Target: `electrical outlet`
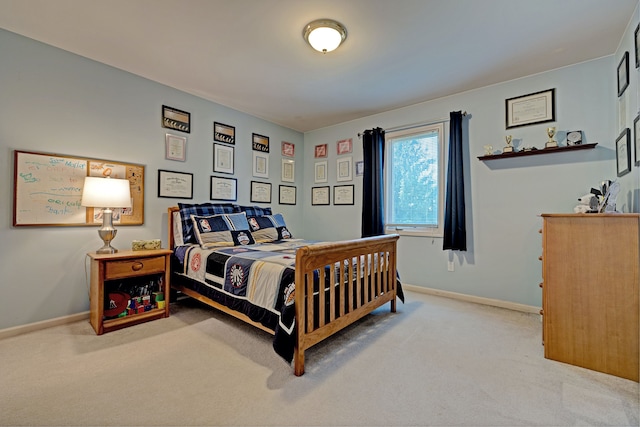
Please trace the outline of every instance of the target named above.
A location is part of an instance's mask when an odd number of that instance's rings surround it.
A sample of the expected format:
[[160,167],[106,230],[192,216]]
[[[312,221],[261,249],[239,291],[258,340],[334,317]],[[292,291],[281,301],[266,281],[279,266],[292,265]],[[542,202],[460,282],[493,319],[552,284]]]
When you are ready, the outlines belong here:
[[453,272],[454,270],[454,262],[452,261],[448,261],[448,270],[449,272]]

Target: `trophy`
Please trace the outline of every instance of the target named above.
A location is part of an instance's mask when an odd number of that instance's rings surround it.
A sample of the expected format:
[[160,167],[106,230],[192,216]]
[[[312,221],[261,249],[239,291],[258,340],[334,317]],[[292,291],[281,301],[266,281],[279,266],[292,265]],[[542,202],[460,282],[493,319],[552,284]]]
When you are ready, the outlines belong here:
[[512,139],[512,135],[507,135],[505,138],[507,145],[507,146],[503,148],[503,153],[507,153],[515,151],[511,145]]
[[548,127],[547,130],[547,134],[549,138],[545,145],[545,148],[553,148],[558,147],[558,143],[553,138],[557,129],[554,127]]
[[485,151],[485,155],[492,155],[493,153],[493,147],[490,145],[484,145],[483,147]]

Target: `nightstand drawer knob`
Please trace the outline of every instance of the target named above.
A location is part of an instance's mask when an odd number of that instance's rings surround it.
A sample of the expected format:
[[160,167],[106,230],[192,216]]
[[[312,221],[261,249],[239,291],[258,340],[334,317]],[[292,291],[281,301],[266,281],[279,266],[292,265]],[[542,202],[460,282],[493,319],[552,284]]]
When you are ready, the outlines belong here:
[[144,264],[140,262],[136,262],[132,263],[131,267],[133,271],[138,271],[144,268]]

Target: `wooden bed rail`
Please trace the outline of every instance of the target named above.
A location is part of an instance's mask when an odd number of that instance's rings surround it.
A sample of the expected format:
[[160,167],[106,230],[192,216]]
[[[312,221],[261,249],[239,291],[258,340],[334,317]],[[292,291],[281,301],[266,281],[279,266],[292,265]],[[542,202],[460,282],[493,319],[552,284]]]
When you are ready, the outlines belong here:
[[[390,301],[392,313],[396,311],[396,253],[398,234],[339,242],[321,243],[299,248],[296,254],[295,280],[296,284],[295,299],[297,336],[294,357],[294,374],[300,377],[304,372],[304,354],[305,350],[344,328],[386,303]],[[326,289],[321,285],[314,296],[314,286],[327,283]]]

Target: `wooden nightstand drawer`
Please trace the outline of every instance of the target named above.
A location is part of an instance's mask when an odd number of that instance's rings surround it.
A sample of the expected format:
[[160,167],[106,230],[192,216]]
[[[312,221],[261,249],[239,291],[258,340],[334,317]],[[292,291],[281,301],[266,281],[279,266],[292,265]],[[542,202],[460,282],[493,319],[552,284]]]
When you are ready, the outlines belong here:
[[165,256],[160,256],[156,257],[135,259],[131,260],[113,261],[106,262],[105,269],[105,280],[109,280],[128,277],[146,275],[156,273],[163,273],[165,270]]

